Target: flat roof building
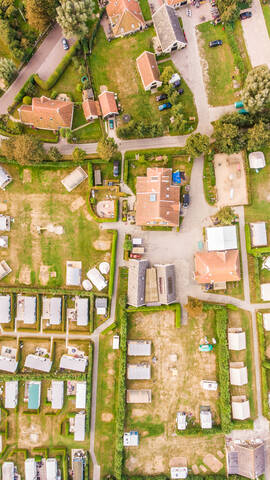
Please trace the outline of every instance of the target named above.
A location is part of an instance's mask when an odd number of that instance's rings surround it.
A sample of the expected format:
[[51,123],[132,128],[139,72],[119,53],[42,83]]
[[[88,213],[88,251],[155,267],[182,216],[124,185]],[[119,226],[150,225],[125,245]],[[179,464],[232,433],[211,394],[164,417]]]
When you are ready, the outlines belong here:
[[86,381],[81,381],[83,382],[77,382],[76,385],[76,409],[85,409],[86,405]]
[[52,366],[52,362],[50,358],[38,355],[30,354],[26,356],[26,358],[24,366],[30,369],[36,370],[44,372],[50,372]]
[[43,297],[43,304],[42,319],[44,320],[48,320],[51,326],[52,325],[59,325],[61,324],[62,302],[62,298],[60,297],[53,297],[51,298],[47,297]]
[[74,441],[84,441],[85,439],[85,414],[80,412],[81,413],[79,413],[75,415],[74,434]]
[[263,326],[265,330],[266,331],[270,331],[270,313],[263,313]]
[[76,296],[75,299],[75,308],[77,323],[78,326],[86,326],[88,325],[89,317],[89,299],[87,298],[83,298]]
[[83,167],[78,166],[78,167],[65,177],[61,182],[68,192],[70,192],[80,185],[88,176],[86,172],[81,168]]
[[105,119],[112,116],[118,115],[118,109],[116,101],[114,92],[108,91],[103,91],[98,97],[99,102],[103,119]]
[[267,236],[266,223],[264,222],[255,222],[250,224],[251,243],[252,247],[256,247],[267,246],[268,242],[267,240]]
[[210,407],[206,407],[202,406],[200,408],[200,420],[201,428],[204,429],[211,429],[212,427],[212,416],[211,412]]
[[18,363],[15,358],[12,358],[8,356],[0,354],[0,370],[5,371],[11,373],[15,373],[17,369]]
[[18,401],[18,381],[6,381],[5,384],[5,408],[7,409],[11,409],[16,408]]
[[15,478],[15,472],[14,463],[9,461],[7,462],[3,462],[2,467],[2,480],[14,480]]
[[67,261],[66,264],[66,285],[69,286],[80,286],[81,284],[82,266],[82,262],[80,261]]
[[139,433],[136,431],[129,431],[131,432],[126,432],[124,433],[123,442],[124,446],[138,446],[139,444]]
[[102,297],[96,297],[95,299],[95,303],[96,313],[97,315],[101,315],[106,316],[107,312],[107,308],[108,300],[106,297],[100,298]]
[[128,355],[133,356],[150,356],[151,354],[151,341],[145,340],[128,340]]
[[0,166],[0,189],[5,190],[5,189],[8,184],[12,182],[12,178],[10,174],[8,172],[4,167]]
[[230,362],[230,381],[231,385],[240,386],[246,385],[248,382],[248,375],[247,368],[248,367],[244,366],[244,362]]
[[141,363],[143,364],[128,364],[127,369],[127,378],[130,380],[150,380],[151,378],[151,369],[150,364],[146,363]]
[[245,331],[242,331],[242,328],[229,328],[228,331],[228,342],[229,350],[241,351],[246,349],[246,335]]
[[195,257],[195,280],[200,284],[205,284],[209,283],[212,284],[222,282],[226,282],[239,281],[241,278],[239,250],[230,250],[226,251],[214,251],[208,252],[204,251],[196,252]]
[[36,480],[37,478],[37,468],[36,463],[34,458],[27,458],[25,461],[25,480]]
[[52,380],[51,384],[52,396],[52,403],[51,407],[56,410],[60,410],[63,408],[64,394],[64,383],[65,382],[61,381]]
[[18,294],[17,297],[17,312],[16,321],[22,321],[27,325],[32,325],[36,323],[36,310],[37,298],[33,296],[26,296]]
[[249,399],[248,401],[245,395],[241,395],[239,396],[232,396],[232,404],[231,402],[232,410],[232,418],[236,420],[244,420],[250,418],[250,410]]
[[137,307],[141,306],[145,304],[145,294],[146,274],[146,270],[149,264],[147,260],[139,260],[132,259],[129,260],[128,277],[128,304]]
[[57,462],[56,458],[47,458],[46,461],[46,480],[56,480],[57,478]]
[[208,251],[219,251],[232,250],[236,250],[238,246],[237,241],[237,235],[236,226],[222,226],[218,227],[212,227],[206,228],[207,247]]
[[270,283],[264,283],[260,285],[261,291],[261,299],[264,301],[270,301]]
[[11,318],[11,299],[10,295],[1,295],[0,298],[0,323],[2,324],[6,324],[10,322]]
[[75,371],[81,372],[85,372],[88,363],[88,359],[84,357],[75,357],[68,355],[64,354],[61,358],[60,363],[60,368]]
[[127,391],[127,395],[126,399],[127,403],[135,404],[136,403],[151,403],[151,398],[152,400],[151,394],[151,390],[147,389],[135,390],[130,389],[128,390]]
[[99,291],[103,290],[107,286],[107,282],[103,276],[99,271],[98,269],[94,267],[87,272],[87,276],[88,278],[93,284],[97,289]]

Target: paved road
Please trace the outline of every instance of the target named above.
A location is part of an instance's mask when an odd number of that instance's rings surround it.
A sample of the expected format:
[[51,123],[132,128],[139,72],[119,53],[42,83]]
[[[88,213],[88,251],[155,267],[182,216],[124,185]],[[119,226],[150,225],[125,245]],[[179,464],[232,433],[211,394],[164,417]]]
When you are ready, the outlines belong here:
[[264,18],[263,12],[261,7],[260,0],[253,0],[251,9],[252,13],[252,17],[243,21],[242,22],[244,37],[248,53],[251,61],[252,67],[255,67],[263,64],[267,64],[270,69],[270,40]]

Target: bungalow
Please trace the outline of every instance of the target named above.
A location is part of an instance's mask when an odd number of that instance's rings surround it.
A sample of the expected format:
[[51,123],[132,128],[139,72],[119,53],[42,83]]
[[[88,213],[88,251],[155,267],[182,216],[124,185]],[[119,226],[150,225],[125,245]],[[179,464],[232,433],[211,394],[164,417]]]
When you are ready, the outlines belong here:
[[52,361],[47,357],[38,355],[30,354],[26,356],[24,367],[34,370],[36,370],[48,373],[50,372],[52,365]]
[[6,346],[3,345],[1,349],[0,362],[0,369],[1,371],[5,371],[11,373],[15,373],[17,369],[18,363],[16,359],[17,355],[17,349]]
[[76,385],[76,401],[75,399],[76,405],[76,409],[85,409],[86,405],[86,382],[84,381],[80,382],[77,382]]
[[0,166],[0,189],[5,190],[5,188],[8,184],[12,182],[12,178],[11,176],[4,167]]
[[91,121],[97,119],[98,119],[99,116],[101,116],[101,112],[99,102],[92,99],[85,99],[82,104],[84,115],[87,121]]
[[151,354],[151,341],[147,340],[129,340],[128,343],[128,355],[131,356],[150,356]]
[[139,364],[128,364],[127,369],[127,378],[130,380],[150,380],[151,378],[151,369],[150,364],[146,363],[143,363]]
[[264,153],[260,151],[255,151],[257,152],[251,152],[249,155],[249,165],[251,169],[256,169],[256,170],[264,168],[266,164]]
[[242,328],[229,328],[228,331],[228,344],[229,350],[239,351],[247,349],[246,348],[246,335],[245,331],[242,330]]
[[75,357],[68,355],[64,354],[61,358],[60,363],[60,369],[65,369],[80,372],[85,372],[88,362],[88,359],[85,357]]
[[85,413],[79,412],[81,413],[79,413],[75,415],[74,434],[74,441],[84,441],[85,439]]
[[213,284],[221,282],[239,281],[241,277],[240,271],[239,250],[230,250],[223,252],[207,252],[203,251],[195,253],[195,280],[200,284]]
[[139,444],[139,435],[137,431],[129,431],[131,432],[126,432],[124,433],[123,442],[124,446],[138,446]]
[[158,67],[156,60],[155,54],[151,53],[152,52],[145,51],[136,59],[137,67],[145,90],[148,91],[152,89],[160,87],[163,84],[160,80],[160,75]]
[[187,42],[183,31],[179,24],[179,20],[175,13],[174,9],[166,4],[163,4],[152,16],[153,22],[157,36],[158,42],[158,49],[159,53],[169,53],[178,49],[181,49],[187,46]]
[[143,17],[139,2],[138,0],[109,0],[107,5],[106,10],[111,26],[114,37],[121,37],[145,28],[146,25]]
[[57,460],[54,458],[47,458],[46,461],[46,480],[56,480],[57,478]]
[[47,297],[43,297],[43,303],[42,320],[48,320],[50,325],[60,325],[61,321],[61,311],[62,301],[61,297],[55,297],[49,298]]
[[105,91],[98,96],[102,115],[103,119],[107,119],[109,117],[114,116],[119,114],[118,109],[115,98],[115,94],[109,91]]
[[219,251],[232,250],[237,249],[237,239],[236,226],[223,226],[219,227],[212,227],[206,228],[207,246],[208,251]]
[[55,100],[43,96],[39,98],[35,97],[32,100],[32,105],[23,105],[18,109],[20,120],[24,124],[32,126],[37,129],[58,130],[61,128],[72,128],[73,114],[74,106],[71,101]]

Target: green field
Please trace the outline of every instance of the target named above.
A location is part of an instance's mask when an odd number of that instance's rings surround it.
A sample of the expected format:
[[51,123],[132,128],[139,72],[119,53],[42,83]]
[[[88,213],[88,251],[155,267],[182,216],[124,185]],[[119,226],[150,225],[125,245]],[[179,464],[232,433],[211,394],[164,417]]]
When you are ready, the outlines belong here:
[[262,4],[262,8],[265,20],[265,22],[267,27],[269,38],[270,36],[270,5],[269,3],[267,4]]
[[266,166],[261,170],[257,174],[255,170],[249,169],[249,186],[250,190],[251,202],[249,206],[245,206],[245,218],[247,223],[251,221],[265,221],[270,222],[270,205],[269,201],[270,175],[270,148],[266,148],[264,152],[266,160]]
[[[81,128],[78,130],[72,132],[72,141],[74,141],[74,143],[83,143],[98,142],[102,135],[102,131],[100,123],[98,119],[90,123],[86,126]],[[86,122],[85,118],[84,121]]]

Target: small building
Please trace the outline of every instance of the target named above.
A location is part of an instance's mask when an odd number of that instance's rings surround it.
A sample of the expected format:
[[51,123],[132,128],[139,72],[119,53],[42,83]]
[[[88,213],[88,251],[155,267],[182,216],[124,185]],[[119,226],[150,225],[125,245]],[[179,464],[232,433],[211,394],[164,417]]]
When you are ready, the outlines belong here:
[[8,248],[8,236],[4,235],[1,235],[0,238],[0,248]]
[[270,313],[263,313],[263,324],[265,331],[270,331]]
[[14,463],[10,461],[6,461],[8,462],[3,462],[2,467],[2,480],[14,480],[15,478],[15,470]]
[[75,299],[75,313],[77,322],[77,326],[86,326],[88,325],[89,317],[89,299],[76,296]]
[[36,480],[37,478],[37,466],[34,458],[27,458],[25,461],[25,480]]
[[0,166],[0,189],[5,190],[6,186],[13,181],[11,176],[4,167]]
[[186,479],[188,475],[188,468],[186,467],[171,467],[170,471],[171,473],[171,479]]
[[20,120],[23,123],[38,129],[53,130],[58,130],[61,128],[72,128],[74,105],[71,101],[55,100],[43,96],[39,98],[33,97],[31,105],[23,105],[18,109]]
[[96,313],[97,315],[101,315],[106,316],[107,312],[107,306],[108,300],[106,297],[100,298],[102,297],[96,297],[95,299],[95,303]]
[[130,390],[127,390],[127,395],[126,399],[127,403],[151,403],[151,398],[152,400],[151,394],[151,390],[147,389],[135,390],[128,389]]
[[36,410],[40,407],[41,389],[41,382],[39,381],[30,381],[28,384],[28,409],[32,410]]
[[99,168],[95,168],[94,171],[94,182],[95,186],[99,186],[103,184],[102,183],[101,170]]
[[261,169],[265,167],[266,163],[264,153],[260,151],[255,151],[257,152],[251,152],[249,155],[249,165],[251,169]]
[[34,325],[36,322],[36,310],[37,298],[33,296],[26,296],[18,294],[17,297],[17,304],[16,321],[20,321],[24,322],[25,325]]
[[177,17],[173,8],[163,3],[156,11],[152,16],[154,26],[157,36],[159,44],[160,53],[169,53],[175,50],[184,48],[187,44],[184,33],[180,25],[178,17]]
[[255,439],[254,441],[226,440],[226,451],[227,471],[229,475],[237,475],[246,477],[253,480],[257,479],[265,473],[265,458],[266,454],[263,440],[259,439]]
[[229,350],[241,351],[246,349],[246,335],[245,331],[242,330],[242,328],[229,328],[228,331],[228,342]]
[[46,320],[49,321],[50,325],[60,325],[61,323],[62,305],[62,301],[61,297],[53,297],[51,298],[47,297],[43,297],[43,303],[42,320]]
[[261,299],[264,301],[270,301],[270,283],[265,283],[260,285],[261,291]]
[[241,277],[239,253],[239,250],[231,250],[227,251],[214,251],[208,252],[204,251],[196,252],[195,257],[195,274],[194,272],[195,280],[200,284],[212,284],[224,282],[240,281]]
[[250,410],[249,399],[248,401],[245,395],[241,395],[239,396],[232,396],[232,404],[231,402],[232,410],[232,418],[236,420],[244,420],[250,418]]
[[0,357],[0,370],[3,371],[10,373],[15,373],[17,369],[18,365],[18,361],[16,359],[6,355],[1,354]]
[[106,7],[106,11],[109,19],[112,32],[114,37],[122,37],[140,30],[144,29],[146,25],[141,11],[140,4],[138,0],[109,0]]
[[0,298],[0,323],[3,324],[7,324],[10,322],[11,318],[11,299],[10,295],[1,295]]
[[256,247],[267,246],[268,242],[267,240],[267,236],[266,223],[264,222],[256,222],[254,223],[250,223],[251,244],[252,247]]
[[64,383],[65,382],[61,381],[52,380],[51,385],[51,405],[52,409],[59,410],[63,409],[64,395]]
[[208,251],[219,251],[232,250],[236,250],[238,246],[237,243],[237,235],[236,226],[222,226],[218,227],[212,227],[206,228],[207,248]]
[[0,280],[1,280],[7,276],[8,274],[12,272],[12,270],[5,260],[2,260],[0,263]]
[[46,480],[57,480],[57,462],[56,458],[47,458],[46,461]]
[[86,407],[86,381],[81,381],[83,382],[77,382],[76,385],[76,409],[85,409]]
[[85,439],[85,413],[79,412],[81,413],[79,413],[75,415],[74,434],[74,441],[84,441]]
[[166,0],[166,2],[167,4],[175,9],[177,9],[181,7],[182,6],[186,6],[190,4],[191,4],[191,0]]
[[162,81],[160,81],[160,74],[156,59],[155,54],[147,51],[144,51],[136,60],[138,70],[145,90],[148,91],[152,89],[160,87],[162,85]]
[[6,381],[5,384],[5,408],[7,409],[11,409],[16,408],[18,401],[18,381]]
[[88,364],[88,359],[85,357],[75,357],[68,355],[64,354],[61,358],[60,363],[60,368],[63,369],[80,372],[85,372],[86,368]]
[[88,99],[88,98],[83,101],[82,106],[84,114],[85,117],[87,121],[91,121],[97,119],[98,119],[99,116],[101,116],[101,112],[99,102],[94,100],[95,99]]
[[151,354],[151,341],[147,340],[129,340],[128,343],[128,355],[131,356],[150,356]]
[[81,168],[83,167],[78,166],[78,167],[65,177],[61,182],[68,192],[70,192],[80,185],[88,176],[86,172]]
[[82,266],[82,262],[80,261],[67,261],[66,264],[66,285],[69,286],[80,286],[81,284]]
[[230,362],[230,381],[231,385],[240,386],[246,385],[248,382],[248,377],[247,368],[248,367],[244,366],[244,362]]
[[146,363],[143,363],[139,364],[128,364],[127,369],[127,378],[130,380],[150,380],[151,378],[151,369],[150,364]]
[[139,433],[136,431],[131,431],[129,432],[125,432],[124,435],[123,439],[123,443],[125,447],[134,446],[138,446],[139,444]]
[[107,286],[107,282],[103,276],[99,271],[98,269],[94,267],[87,272],[87,277],[93,284],[97,289],[99,291],[103,290]]
[[72,464],[73,470],[73,479],[76,480],[83,480],[84,478],[84,461],[82,457],[73,457],[73,466]]
[[11,220],[10,216],[4,215],[5,214],[0,214],[0,231],[10,231],[10,228]]
[[114,92],[107,91],[103,91],[98,97],[100,105],[102,115],[103,119],[106,119],[113,116],[118,115],[118,108],[116,103],[115,96]]
[[148,260],[143,260],[129,259],[128,278],[128,304],[137,307],[141,306],[145,304],[145,291],[146,275],[146,271],[149,265]]
[[167,305],[176,302],[176,285],[175,272],[175,268],[173,264],[167,264],[163,265],[159,264],[155,266],[157,273],[157,285],[158,289],[159,303]]
[[113,338],[113,350],[117,350],[119,349],[120,341],[119,335],[114,335]]
[[177,429],[180,430],[185,430],[187,426],[186,412],[177,412]]
[[201,406],[200,409],[200,420],[201,428],[204,429],[211,429],[212,427],[212,416],[211,412],[210,407]]
[[24,367],[34,370],[36,370],[48,373],[50,372],[52,366],[52,362],[49,357],[47,357],[39,355],[30,354],[26,356]]

